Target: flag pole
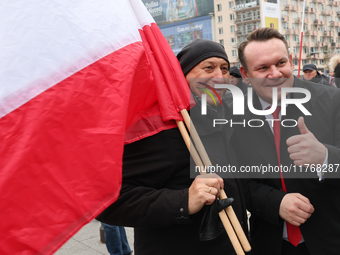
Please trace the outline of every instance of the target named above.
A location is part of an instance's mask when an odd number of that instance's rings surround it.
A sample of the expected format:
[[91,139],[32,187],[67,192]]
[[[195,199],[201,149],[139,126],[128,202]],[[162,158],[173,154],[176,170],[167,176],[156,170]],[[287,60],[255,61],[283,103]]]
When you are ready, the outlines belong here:
[[[210,160],[195,128],[186,109],[180,111],[184,119],[186,125],[188,129],[200,155],[203,161],[205,166],[210,166],[212,165]],[[247,252],[251,250],[251,247],[246,236],[245,235],[243,230],[231,205],[225,210],[232,225],[244,250]],[[186,143],[189,150],[192,155],[198,156],[198,160],[193,157],[195,164],[199,166],[202,170],[203,164],[197,153],[195,148],[190,146],[190,138],[184,126],[183,121],[181,125],[179,120],[177,123],[180,129],[182,135]],[[244,253],[241,247],[237,248],[239,245],[238,239],[237,241],[238,245],[233,243],[232,243],[237,254],[244,254]],[[223,189],[221,189],[220,194],[220,199],[226,199],[227,195]],[[225,227],[227,231],[228,225],[226,228],[227,223],[223,222]],[[225,217],[223,216],[221,217],[222,214],[220,212],[221,221]],[[204,174],[206,173],[200,170],[200,174]],[[232,242],[232,239],[228,233],[228,236]]]
[[[223,211],[219,212],[219,216],[226,231],[235,251],[237,255],[243,255],[245,254],[235,232],[225,211],[221,210]],[[196,165],[199,166],[201,170],[203,169],[203,164],[195,148],[190,146],[190,138],[185,126],[184,125],[183,121],[179,121],[177,120],[176,122],[183,138],[187,146],[189,151],[193,158]],[[200,174],[205,174],[203,171],[200,171]]]
[[301,57],[302,50],[303,36],[304,21],[305,13],[305,0],[304,0],[303,5],[302,19],[301,32],[300,46],[299,57],[298,73],[298,78],[300,78],[300,73]]

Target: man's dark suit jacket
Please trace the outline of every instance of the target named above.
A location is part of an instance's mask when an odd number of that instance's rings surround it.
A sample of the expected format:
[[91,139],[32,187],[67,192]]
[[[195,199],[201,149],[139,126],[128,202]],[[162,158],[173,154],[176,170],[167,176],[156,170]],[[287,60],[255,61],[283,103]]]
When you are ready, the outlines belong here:
[[[190,254],[201,255],[211,255],[236,254],[225,231],[215,239],[210,241],[199,241],[199,229],[206,206],[199,213],[188,216],[188,189],[193,181],[190,177],[190,167],[194,165],[190,163],[190,155],[178,129],[170,129],[125,146],[123,161],[123,177],[121,193],[117,201],[110,206],[98,216],[99,220],[108,224],[134,227],[134,248],[137,255],[186,255]],[[232,133],[228,132],[217,131],[209,134],[202,135],[201,138],[213,164],[234,164],[236,157],[231,151],[230,138]],[[244,193],[239,180],[229,178],[224,181],[227,196],[235,198],[233,207],[245,232],[247,233],[247,224]],[[190,112],[191,117],[195,111],[200,111],[200,107],[195,107]]]
[[[300,193],[308,198],[315,209],[311,217],[300,227],[308,249],[312,255],[329,254],[339,254],[340,242],[340,179],[333,179],[334,173],[326,173],[324,181],[319,181],[316,173],[313,173],[312,178],[304,179],[285,179],[287,191],[291,193]],[[244,181],[244,189],[246,190],[247,208],[252,214],[251,219],[251,242],[253,254],[273,254],[277,255],[281,254],[283,222],[279,215],[279,209],[282,198],[286,193],[282,190],[279,172],[274,179],[249,179]],[[294,86],[308,89],[311,93],[311,100],[303,105],[312,113],[312,116],[304,116],[307,128],[314,134],[317,139],[328,148],[328,164],[340,164],[340,93],[338,89],[303,81],[294,78]],[[262,119],[266,125],[262,127],[252,128],[247,125],[244,129],[241,124],[233,126],[235,130],[234,135],[237,152],[240,157],[240,165],[258,166],[265,165],[277,166],[278,164],[273,133],[265,120],[265,116],[255,116],[246,108],[245,116],[234,117],[239,122],[243,119]],[[289,166],[295,163],[289,158],[286,141],[291,136],[300,134],[298,126],[286,128],[281,126],[281,164]],[[281,119],[297,119],[304,114],[294,105],[288,105],[287,110],[287,115]],[[257,94],[253,93],[254,107],[262,110]],[[291,98],[299,98],[301,94],[291,94]],[[340,174],[338,169],[337,177]]]

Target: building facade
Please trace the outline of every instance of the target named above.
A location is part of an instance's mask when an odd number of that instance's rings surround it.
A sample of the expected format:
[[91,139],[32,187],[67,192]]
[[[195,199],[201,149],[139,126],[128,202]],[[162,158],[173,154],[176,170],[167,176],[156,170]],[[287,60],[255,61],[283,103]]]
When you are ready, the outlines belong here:
[[279,30],[285,37],[288,42],[290,52],[292,56],[295,69],[297,70],[299,63],[300,45],[302,22],[304,27],[301,56],[301,67],[306,64],[315,64],[321,70],[327,69],[329,60],[333,55],[340,52],[340,1],[326,0],[303,0],[142,0],[167,39],[176,55],[186,44],[197,38],[203,38],[213,40],[222,44],[225,48],[232,66],[240,66],[237,54],[237,48],[249,33],[260,27],[272,27]]
[[305,5],[303,1],[293,0],[259,0],[255,1],[251,0],[214,0],[214,7],[216,34],[216,41],[224,45],[230,59],[231,65],[240,66],[237,54],[237,47],[246,37],[250,33],[255,29],[261,27],[273,27],[279,30],[285,37],[288,42],[290,52],[292,56],[295,69],[298,70],[300,47],[301,31],[302,23],[304,23],[304,30],[301,57],[301,67],[306,64],[315,64],[320,71],[326,68],[330,57],[336,53],[339,53],[340,45],[340,2],[327,0],[306,0]]

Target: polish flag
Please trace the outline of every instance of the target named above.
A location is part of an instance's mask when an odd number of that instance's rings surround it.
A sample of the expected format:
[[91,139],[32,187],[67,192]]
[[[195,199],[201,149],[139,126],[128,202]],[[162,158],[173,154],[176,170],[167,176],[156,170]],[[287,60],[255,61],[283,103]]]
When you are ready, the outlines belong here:
[[84,225],[93,219],[104,209],[116,200],[120,192],[123,143],[130,143],[164,130],[176,127],[174,120],[182,119],[178,111],[189,107],[189,89],[176,58],[150,15],[140,0],[102,0],[98,1],[40,0],[19,0],[0,2],[0,207],[0,254],[52,254]]

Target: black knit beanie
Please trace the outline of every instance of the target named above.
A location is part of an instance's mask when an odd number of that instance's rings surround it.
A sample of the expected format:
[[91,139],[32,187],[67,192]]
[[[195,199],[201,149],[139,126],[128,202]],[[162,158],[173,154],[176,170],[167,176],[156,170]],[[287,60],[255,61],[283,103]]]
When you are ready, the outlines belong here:
[[216,42],[210,40],[204,39],[196,39],[184,47],[177,55],[179,61],[183,72],[185,76],[198,64],[207,58],[216,57],[222,58],[227,61],[229,66],[230,66],[229,60],[227,55],[222,45]]
[[234,66],[230,68],[230,75],[236,78],[242,78],[242,76],[238,68]]

